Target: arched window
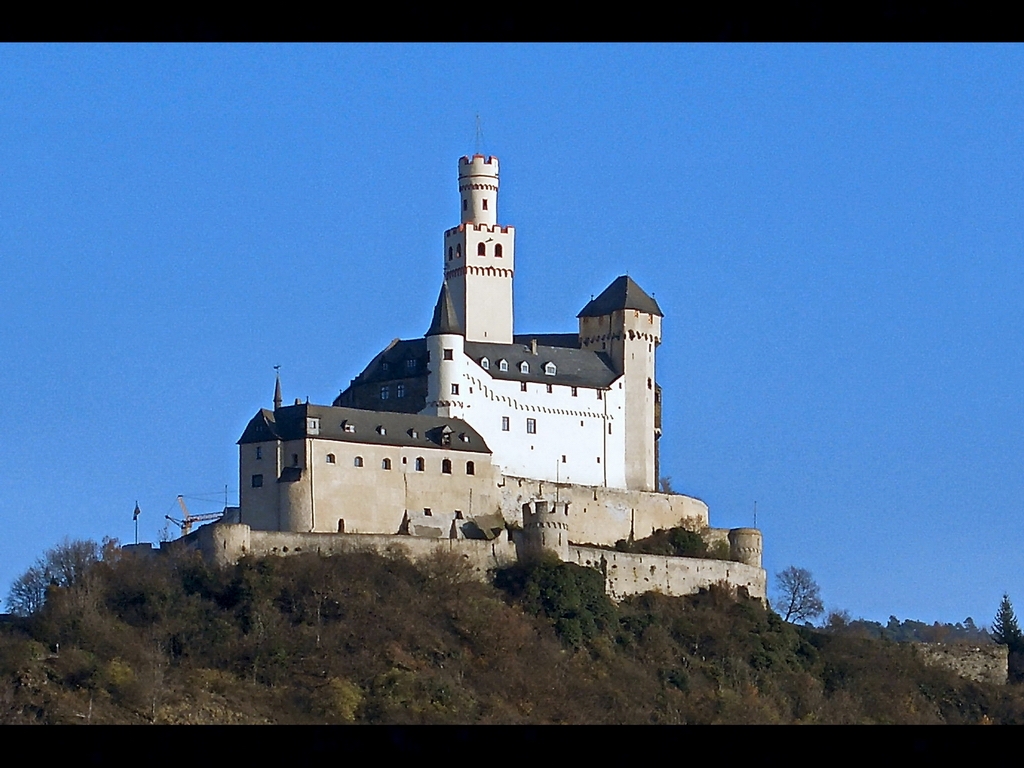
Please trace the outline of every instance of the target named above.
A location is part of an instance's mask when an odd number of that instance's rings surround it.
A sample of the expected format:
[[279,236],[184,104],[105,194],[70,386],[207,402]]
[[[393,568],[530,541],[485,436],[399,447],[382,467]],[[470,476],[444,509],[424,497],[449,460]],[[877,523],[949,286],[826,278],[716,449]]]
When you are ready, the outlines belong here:
[[486,248],[484,242],[479,242],[477,249],[477,256],[486,256]]
[[472,461],[468,461],[466,464],[466,475],[475,475],[475,463]]
[[489,370],[489,361],[487,357],[482,357],[480,363],[481,367],[485,370]]
[[499,370],[503,372],[508,372],[508,362],[503,359],[499,361]]
[[461,258],[461,244],[457,244],[456,247],[456,258]]
[[544,374],[552,376],[556,375],[557,370],[556,365],[552,362],[547,362],[544,367]]
[[336,462],[336,458],[334,454],[330,453],[326,455],[326,463],[331,464],[335,464]]
[[415,460],[415,471],[421,472],[424,471],[425,465],[424,459],[421,457],[417,457]]
[[354,459],[354,466],[357,467],[362,467],[364,466],[364,462],[363,457],[357,455]]
[[382,470],[392,470],[392,463],[390,458],[383,458],[381,465]]
[[519,369],[522,374],[528,374],[530,371],[530,367],[528,362],[524,361],[519,364]]
[[448,260],[452,260],[453,256],[453,249],[450,245],[448,248]]
[[501,244],[496,244],[494,250],[494,254],[496,258],[501,258],[503,254],[502,252],[503,250]]
[[442,473],[447,474],[452,474],[452,462],[448,459],[444,459],[442,462]]

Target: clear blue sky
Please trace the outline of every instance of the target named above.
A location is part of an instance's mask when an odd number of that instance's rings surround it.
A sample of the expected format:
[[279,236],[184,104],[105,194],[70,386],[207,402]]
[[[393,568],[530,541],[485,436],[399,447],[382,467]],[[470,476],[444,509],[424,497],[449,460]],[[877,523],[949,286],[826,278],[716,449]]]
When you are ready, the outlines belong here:
[[751,525],[755,499],[769,575],[793,563],[813,571],[828,605],[867,618],[990,622],[1004,589],[1024,607],[1024,393],[1024,271],[1021,212],[1024,201],[1024,48],[1019,46],[743,45],[490,46],[0,46],[0,429],[7,458],[0,494],[0,590],[63,536],[132,540],[131,509],[140,501],[142,540],[156,540],[180,492],[198,514],[237,499],[237,439],[250,416],[271,403],[274,364],[281,364],[285,395],[327,404],[391,338],[423,335],[441,280],[441,232],[457,222],[456,160],[474,151],[475,115],[483,122],[483,149],[503,162],[499,221],[517,226],[516,332],[570,332],[584,302],[625,271],[656,297],[666,314],[657,372],[665,393],[662,465],[678,490],[707,500],[716,527]]

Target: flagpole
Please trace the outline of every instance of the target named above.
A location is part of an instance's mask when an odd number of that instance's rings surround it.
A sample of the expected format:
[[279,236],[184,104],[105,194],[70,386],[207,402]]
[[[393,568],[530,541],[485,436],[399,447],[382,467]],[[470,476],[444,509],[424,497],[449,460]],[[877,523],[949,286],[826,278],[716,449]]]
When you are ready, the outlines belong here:
[[135,544],[138,545],[138,518],[141,512],[137,501],[136,503],[133,516],[135,527]]

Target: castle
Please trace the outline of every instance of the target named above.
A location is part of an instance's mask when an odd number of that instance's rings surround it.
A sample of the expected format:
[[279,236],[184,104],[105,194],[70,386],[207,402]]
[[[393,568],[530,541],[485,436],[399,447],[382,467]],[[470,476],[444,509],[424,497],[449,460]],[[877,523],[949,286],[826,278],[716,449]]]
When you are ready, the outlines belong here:
[[[476,155],[458,160],[461,223],[443,233],[443,279],[429,326],[422,338],[392,341],[329,405],[283,404],[280,378],[276,382],[273,409],[262,409],[250,420],[239,440],[240,493],[237,514],[184,538],[217,560],[230,560],[243,553],[332,552],[367,546],[402,546],[415,557],[443,547],[460,553],[481,571],[545,552],[604,571],[613,597],[654,589],[681,595],[721,581],[764,600],[766,579],[761,567],[761,535],[756,529],[710,529],[707,506],[697,498],[658,492],[661,391],[656,381],[656,352],[662,340],[662,310],[629,276],[620,276],[578,313],[579,333],[515,335],[513,321],[515,228],[498,224],[499,163],[496,158]],[[681,524],[698,531],[730,559],[682,558],[616,552],[606,547]]]

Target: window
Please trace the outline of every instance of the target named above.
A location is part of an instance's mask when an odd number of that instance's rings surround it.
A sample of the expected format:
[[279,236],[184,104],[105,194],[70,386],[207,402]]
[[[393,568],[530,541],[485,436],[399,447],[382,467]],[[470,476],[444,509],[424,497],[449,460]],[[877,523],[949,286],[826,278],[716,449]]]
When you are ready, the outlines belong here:
[[421,472],[424,471],[425,465],[424,459],[422,457],[418,457],[415,461],[415,471]]
[[416,360],[412,359],[407,359],[405,363],[407,369],[412,370],[416,368]]
[[468,208],[468,201],[467,199],[463,199],[463,205],[462,207],[465,212]]
[[482,200],[482,209],[484,210],[488,210],[488,201],[486,198]]
[[341,426],[344,432],[349,433],[355,433],[356,429],[355,430],[355,425],[350,423],[347,420],[342,422]]
[[527,392],[527,383],[525,382],[521,382],[521,391],[523,392]]
[[292,454],[292,466],[294,467],[298,467],[299,465],[299,458],[298,454]]
[[358,467],[360,468],[364,466],[364,462],[362,456],[356,456],[353,463],[354,467]]
[[308,418],[307,421],[307,430],[308,434],[313,435],[317,435],[319,432],[319,423],[320,423],[318,418]]
[[652,381],[650,377],[648,377],[647,381],[647,385],[648,389],[652,389]]
[[489,362],[488,358],[484,357],[480,359],[480,363],[481,367],[485,370],[489,370]]
[[258,488],[263,486],[263,474],[253,474],[251,480],[251,484],[253,488]]
[[383,362],[381,367],[383,371],[388,372],[390,367],[388,362]]
[[386,435],[387,431],[385,427],[382,425],[378,425],[376,429],[377,433],[382,436]]
[[444,459],[442,462],[442,468],[441,470],[443,474],[452,474],[452,462],[448,459]]
[[562,455],[561,458],[561,463],[565,464],[566,462],[566,455]]
[[400,383],[396,387],[396,394],[397,398],[405,398],[405,385]]
[[335,464],[336,462],[336,458],[334,454],[330,453],[326,455],[326,463],[331,464]]
[[418,438],[418,431],[414,429],[409,429],[408,432],[409,436],[414,439]]
[[507,372],[508,370],[508,364],[506,360],[503,359],[499,361],[499,370],[503,372]]
[[472,461],[468,461],[466,464],[466,475],[475,475],[475,463]]
[[478,244],[477,251],[477,256],[486,256],[486,245],[482,242]]
[[546,392],[550,394],[551,393],[553,392],[553,387],[551,384],[547,384],[546,387]]
[[461,252],[461,244],[457,244],[456,247],[456,258],[461,258],[462,253]]
[[530,371],[529,362],[524,361],[519,364],[519,369],[522,374],[528,374]]
[[448,260],[452,260],[453,256],[453,249],[450,245],[448,248]]
[[392,470],[392,463],[390,458],[383,458],[381,465],[382,470]]
[[257,460],[261,460],[262,458],[262,447],[258,445],[255,449],[255,459]]
[[608,425],[608,434],[612,434],[612,425],[610,422]]
[[576,397],[578,394],[577,387],[572,387],[571,390],[571,396]]
[[380,389],[380,400],[387,400],[389,397],[389,386],[382,386]]
[[501,258],[503,254],[502,251],[502,244],[495,244],[494,254],[496,258]]
[[506,417],[502,417],[501,424],[502,431],[509,431],[510,427],[510,421],[509,417],[505,416]]
[[424,507],[423,512],[425,516],[432,516],[432,512],[430,508],[425,508]]
[[544,367],[544,371],[545,375],[554,376],[557,371],[555,364],[551,362],[547,362]]
[[596,389],[597,399],[599,400],[603,399],[603,395],[602,390],[598,389],[597,391]]
[[532,418],[528,418],[526,421],[526,430],[528,434],[536,434],[536,420]]
[[453,360],[453,349],[444,349],[443,354],[443,360]]
[[453,383],[452,385],[451,383],[451,394],[454,395],[458,395],[459,393],[459,384],[457,384]]

